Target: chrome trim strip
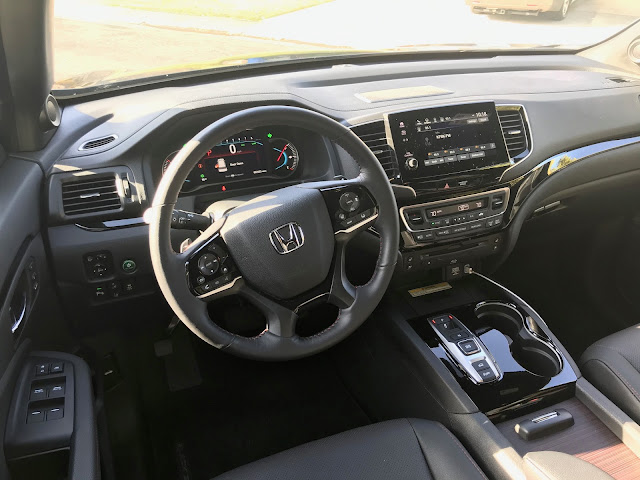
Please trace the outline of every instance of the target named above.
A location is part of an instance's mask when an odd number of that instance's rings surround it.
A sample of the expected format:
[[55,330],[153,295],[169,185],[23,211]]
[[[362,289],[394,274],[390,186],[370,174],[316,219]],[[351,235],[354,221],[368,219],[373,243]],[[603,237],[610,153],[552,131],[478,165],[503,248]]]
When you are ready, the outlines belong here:
[[[420,229],[422,230],[415,230],[410,227],[404,215],[404,211],[419,208],[423,208],[434,205],[441,205],[445,206],[451,204],[468,201],[466,200],[485,196],[489,196],[495,193],[501,192],[505,192],[505,200],[502,209],[497,213],[484,218],[483,220],[504,214],[505,213],[509,202],[510,190],[507,186],[502,188],[488,191],[476,194],[467,195],[459,197],[454,197],[449,199],[430,202],[405,206],[399,209],[401,219],[405,226],[406,230],[413,233],[429,231],[436,231],[442,228],[450,228],[451,225],[443,227]],[[472,220],[468,222],[457,224],[455,225],[463,225],[474,222],[479,220]],[[489,209],[490,205],[486,207]]]
[[[538,174],[549,164],[549,167],[546,173],[548,177],[562,170],[570,165],[588,158],[595,155],[638,143],[640,143],[640,136],[635,136],[622,139],[606,141],[588,145],[571,150],[559,153],[541,162],[526,172],[510,181],[517,181],[535,172]],[[512,167],[503,172],[499,182],[505,181],[504,179],[513,167]]]
[[344,230],[339,230],[334,233],[334,235],[336,235],[340,233],[350,233],[373,221],[378,218],[378,213],[377,213],[372,216]]
[[221,292],[228,289],[232,288],[235,284],[236,282],[242,278],[242,276],[237,276],[233,281],[207,293],[198,296],[195,298],[201,299],[206,298],[213,295]]

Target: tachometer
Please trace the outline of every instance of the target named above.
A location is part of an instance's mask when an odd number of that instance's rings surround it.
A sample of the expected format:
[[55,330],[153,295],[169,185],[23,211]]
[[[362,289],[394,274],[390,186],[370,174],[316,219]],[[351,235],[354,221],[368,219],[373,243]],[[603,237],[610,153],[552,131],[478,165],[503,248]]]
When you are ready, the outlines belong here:
[[163,162],[162,167],[162,173],[164,174],[170,165],[171,162],[176,155],[179,151],[177,150],[168,155]]
[[271,140],[270,144],[274,171],[275,174],[281,177],[286,177],[291,175],[295,172],[299,165],[299,155],[298,150],[293,143],[288,140],[281,138],[276,138]]

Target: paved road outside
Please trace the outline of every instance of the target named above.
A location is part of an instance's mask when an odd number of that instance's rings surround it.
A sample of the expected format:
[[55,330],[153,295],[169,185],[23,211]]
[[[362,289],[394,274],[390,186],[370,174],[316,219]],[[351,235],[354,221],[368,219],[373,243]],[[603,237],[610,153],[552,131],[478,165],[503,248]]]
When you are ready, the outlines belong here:
[[56,81],[95,71],[87,79],[96,79],[110,71],[131,72],[179,64],[203,62],[238,56],[335,49],[391,49],[413,45],[446,44],[480,44],[492,47],[535,44],[583,46],[597,42],[617,32],[640,16],[640,0],[577,0],[565,21],[557,22],[547,18],[487,16],[473,14],[463,0],[401,0],[396,2],[373,0],[339,0],[258,22],[249,22],[225,18],[188,16],[128,9],[101,5],[99,0],[57,0],[54,27],[54,60]]

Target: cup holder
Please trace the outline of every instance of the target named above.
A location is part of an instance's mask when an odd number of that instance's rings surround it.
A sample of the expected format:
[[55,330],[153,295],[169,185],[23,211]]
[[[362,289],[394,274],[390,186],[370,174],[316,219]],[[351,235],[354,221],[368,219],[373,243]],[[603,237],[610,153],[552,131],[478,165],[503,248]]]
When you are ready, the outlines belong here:
[[532,321],[530,326],[525,320],[523,316],[514,306],[501,302],[484,302],[477,305],[475,309],[476,318],[483,320],[489,326],[499,331],[509,339],[511,353],[515,361],[526,370],[534,374],[545,377],[554,377],[562,371],[562,361],[561,357],[551,342],[543,338],[541,334],[537,332],[538,326]]

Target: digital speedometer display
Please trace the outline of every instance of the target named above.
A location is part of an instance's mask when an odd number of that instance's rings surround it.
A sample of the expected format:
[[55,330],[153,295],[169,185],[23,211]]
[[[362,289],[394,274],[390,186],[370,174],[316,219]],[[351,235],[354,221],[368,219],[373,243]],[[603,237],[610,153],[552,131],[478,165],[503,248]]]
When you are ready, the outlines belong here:
[[[269,137],[264,140],[248,134],[244,134],[226,140],[210,149],[206,154],[196,165],[185,181],[182,191],[191,191],[208,184],[224,184],[231,182],[262,177],[276,177],[280,178],[290,176],[298,169],[299,157],[298,149],[287,139]],[[162,167],[163,173],[167,171],[178,150],[166,157]]]

